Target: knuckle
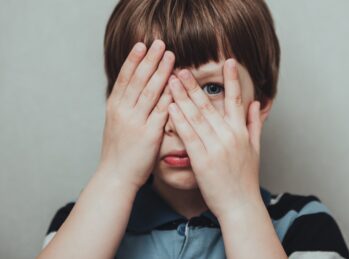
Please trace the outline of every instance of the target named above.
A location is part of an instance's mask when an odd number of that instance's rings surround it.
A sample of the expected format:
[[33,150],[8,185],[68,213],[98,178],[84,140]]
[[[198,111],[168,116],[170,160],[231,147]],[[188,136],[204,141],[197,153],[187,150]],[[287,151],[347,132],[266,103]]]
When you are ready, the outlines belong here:
[[203,114],[197,113],[193,115],[190,117],[190,120],[195,124],[201,124],[203,122],[204,118],[202,115]]
[[128,58],[129,62],[134,63],[138,63],[141,58],[143,57],[143,53],[136,52],[132,52],[129,56]]
[[195,85],[197,86],[195,86],[188,90],[189,94],[195,94],[200,91],[202,90],[198,87],[200,86]]
[[239,94],[235,96],[234,96],[233,100],[234,104],[238,106],[242,105],[242,98],[240,94]]
[[153,64],[157,59],[156,55],[152,54],[154,53],[149,52],[145,57],[144,59],[147,64]]
[[203,112],[212,112],[214,111],[214,107],[211,103],[207,102],[206,102],[200,106],[199,109]]
[[155,100],[156,96],[156,93],[152,90],[148,89],[150,88],[145,88],[142,93],[142,96],[148,100],[148,101],[152,101]]
[[116,84],[119,85],[126,85],[128,83],[128,79],[124,73],[120,73],[117,79],[117,80]]
[[125,62],[125,65],[128,66],[133,66],[139,63],[142,59],[144,55],[144,53],[140,52],[132,51],[128,56]]

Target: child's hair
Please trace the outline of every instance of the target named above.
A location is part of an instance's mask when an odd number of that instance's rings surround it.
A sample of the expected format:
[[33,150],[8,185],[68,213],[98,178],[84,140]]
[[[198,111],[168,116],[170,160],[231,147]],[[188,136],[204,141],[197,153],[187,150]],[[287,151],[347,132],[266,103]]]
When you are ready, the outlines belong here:
[[262,0],[120,0],[111,15],[106,27],[104,42],[105,70],[108,79],[106,94],[106,100],[109,97],[121,67],[131,49],[136,42],[141,41],[149,48],[155,38],[162,39],[166,45],[166,49],[172,51],[176,56],[175,68],[182,68],[192,66],[196,68],[212,60],[218,62],[220,58],[226,59],[230,57],[236,58],[250,73],[254,86],[254,99],[260,101],[263,108],[267,99],[272,99],[276,96],[278,75],[280,59],[280,47],[275,31],[272,17],[266,3]]

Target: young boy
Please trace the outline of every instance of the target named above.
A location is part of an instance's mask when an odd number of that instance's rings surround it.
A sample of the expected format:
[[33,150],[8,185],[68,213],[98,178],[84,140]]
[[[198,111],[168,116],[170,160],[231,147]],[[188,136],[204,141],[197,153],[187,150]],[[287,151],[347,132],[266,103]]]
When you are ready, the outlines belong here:
[[260,137],[263,124],[269,113],[276,94],[280,51],[271,16],[263,0],[121,0],[110,17],[105,33],[105,68],[108,79],[106,119],[100,165],[76,202],[70,202],[58,210],[49,227],[39,258],[132,258],[160,259],[168,258],[349,258],[348,250],[338,225],[324,204],[315,196],[303,196],[287,193],[276,195],[259,186]]

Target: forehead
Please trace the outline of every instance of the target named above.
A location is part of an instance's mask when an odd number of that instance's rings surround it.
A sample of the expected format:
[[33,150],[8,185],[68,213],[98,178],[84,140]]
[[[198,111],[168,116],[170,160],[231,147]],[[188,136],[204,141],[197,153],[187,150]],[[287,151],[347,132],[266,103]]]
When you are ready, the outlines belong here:
[[[195,66],[187,67],[186,69],[190,70],[194,77],[198,79],[202,79],[202,80],[209,77],[218,76],[223,76],[223,70],[225,59],[221,59],[217,62],[213,61],[210,61],[206,63],[201,65],[197,68],[193,67]],[[179,68],[175,68],[173,72],[177,77],[178,73],[183,69]]]

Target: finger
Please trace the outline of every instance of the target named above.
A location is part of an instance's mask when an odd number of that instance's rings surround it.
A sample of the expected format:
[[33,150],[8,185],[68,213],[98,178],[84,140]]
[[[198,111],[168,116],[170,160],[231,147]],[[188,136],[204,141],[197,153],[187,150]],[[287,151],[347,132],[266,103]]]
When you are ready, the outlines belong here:
[[147,124],[151,125],[157,129],[163,130],[163,128],[167,120],[168,116],[168,108],[169,104],[173,102],[173,100],[172,96],[168,87],[165,87],[165,89],[162,94],[157,104],[153,109],[148,118],[147,123]]
[[135,108],[138,114],[143,117],[144,121],[148,118],[149,114],[153,108],[159,97],[172,71],[175,59],[174,54],[170,51],[165,51],[165,52],[157,70],[153,75],[139,97],[137,102]]
[[250,105],[248,113],[248,122],[247,127],[248,129],[251,142],[258,154],[260,153],[260,140],[261,136],[262,124],[260,117],[260,102],[252,102]]
[[116,81],[113,87],[112,94],[109,96],[115,100],[115,102],[119,102],[121,100],[125,90],[131,78],[139,63],[140,63],[146,52],[146,48],[145,44],[141,42],[137,42],[132,49],[128,55],[122,66],[120,70]]
[[237,63],[235,59],[228,59],[224,64],[224,74],[225,96],[225,112],[227,119],[227,121],[231,127],[237,130],[242,130],[244,127],[246,130],[246,122],[242,100],[241,88],[239,78],[237,67]]
[[199,166],[205,161],[201,161],[207,157],[207,151],[204,146],[199,137],[185,118],[183,114],[175,103],[171,103],[169,106],[169,113],[175,127],[176,131],[180,137],[182,139],[189,157],[192,165],[194,166]]
[[231,131],[230,127],[228,127],[226,122],[219,112],[215,108],[194,77],[189,70],[185,69],[179,72],[178,75],[182,83],[191,99],[196,106],[204,116],[214,130],[217,136],[223,141],[225,141],[231,135]]
[[165,50],[165,45],[163,41],[157,39],[154,41],[146,55],[136,69],[125,91],[124,97],[122,100],[122,104],[125,104],[133,108],[141,92],[154,72],[156,70]]
[[187,94],[180,81],[176,77],[170,81],[170,89],[173,97],[177,105],[180,109],[186,119],[200,138],[202,142],[205,146],[206,150],[209,150],[209,148],[216,144],[219,140],[216,134],[211,126],[207,121],[203,115],[191,100]]

